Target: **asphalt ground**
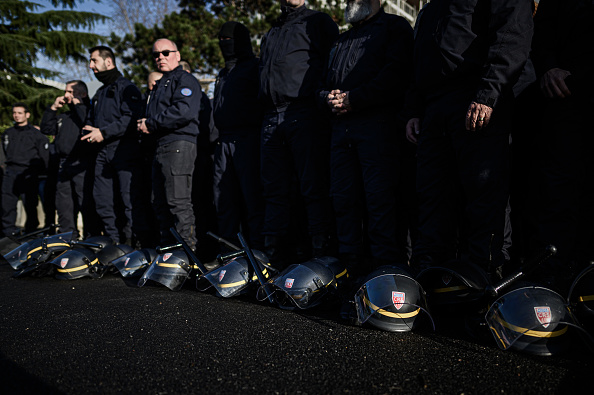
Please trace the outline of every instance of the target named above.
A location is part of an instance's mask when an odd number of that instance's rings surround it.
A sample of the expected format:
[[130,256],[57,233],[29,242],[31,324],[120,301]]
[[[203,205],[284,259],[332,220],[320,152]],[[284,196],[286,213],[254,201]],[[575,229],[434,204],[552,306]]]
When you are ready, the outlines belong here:
[[249,296],[225,299],[196,291],[194,281],[188,281],[180,292],[173,292],[162,286],[133,287],[120,277],[109,275],[101,279],[57,280],[51,277],[11,279],[12,269],[4,264],[0,269],[0,388],[3,394],[42,393],[135,393],[158,394],[192,393],[205,394],[275,394],[392,393],[415,394],[520,394],[591,393],[592,355],[583,350],[575,350],[563,356],[537,357],[498,349],[492,338],[473,339],[454,325],[439,325],[437,333],[427,329],[405,333],[389,333],[371,328],[354,326],[340,320],[336,306],[297,313],[279,309]]

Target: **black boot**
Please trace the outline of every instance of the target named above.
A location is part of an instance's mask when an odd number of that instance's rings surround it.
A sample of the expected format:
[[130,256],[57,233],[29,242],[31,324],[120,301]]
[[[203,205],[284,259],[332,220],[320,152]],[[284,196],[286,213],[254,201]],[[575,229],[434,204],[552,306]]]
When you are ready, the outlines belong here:
[[320,233],[312,236],[311,239],[312,253],[312,257],[315,258],[323,257],[329,255],[329,251],[330,239],[329,235],[326,233]]
[[266,235],[265,238],[265,243],[264,252],[267,256],[271,265],[272,266],[280,271],[282,271],[287,265],[288,267],[286,252],[286,247],[281,236],[273,235]]

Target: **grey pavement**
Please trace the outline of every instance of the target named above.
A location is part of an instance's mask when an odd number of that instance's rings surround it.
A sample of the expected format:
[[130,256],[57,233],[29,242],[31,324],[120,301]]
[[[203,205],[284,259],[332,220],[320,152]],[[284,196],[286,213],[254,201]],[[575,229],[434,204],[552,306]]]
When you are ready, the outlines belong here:
[[51,277],[12,279],[10,266],[0,266],[0,387],[3,394],[42,393],[131,393],[164,394],[192,393],[203,394],[333,394],[337,393],[376,394],[392,393],[415,394],[512,394],[591,393],[592,354],[578,351],[561,357],[535,357],[497,349],[493,340],[474,341],[460,331],[444,328],[436,332],[389,333],[369,328],[356,327],[340,321],[334,307],[299,313],[282,310],[247,296],[233,299],[223,299],[197,291],[191,281],[179,293],[157,286],[134,288],[115,275],[109,275],[101,279],[57,280]]

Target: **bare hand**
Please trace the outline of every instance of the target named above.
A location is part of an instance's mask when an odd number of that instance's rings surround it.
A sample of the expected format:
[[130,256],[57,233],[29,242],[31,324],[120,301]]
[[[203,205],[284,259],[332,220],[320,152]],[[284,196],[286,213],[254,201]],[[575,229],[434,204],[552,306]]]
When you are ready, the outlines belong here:
[[420,118],[412,118],[407,122],[406,129],[406,139],[412,143],[417,144],[417,137],[420,132]]
[[51,110],[56,111],[61,108],[66,104],[66,101],[64,96],[59,96],[61,97],[57,97],[55,101],[51,106]]
[[137,119],[137,130],[141,132],[146,134],[150,134],[150,132],[149,132],[145,122],[147,118]]
[[99,128],[96,128],[89,125],[87,125],[82,129],[88,132],[90,132],[89,133],[81,137],[82,142],[83,141],[85,140],[90,143],[101,143],[104,139],[104,138]]
[[469,107],[466,116],[466,130],[475,131],[481,130],[486,127],[489,123],[492,115],[493,109],[486,105],[472,102]]
[[540,88],[544,95],[548,98],[564,98],[571,95],[571,93],[566,84],[565,81],[566,78],[572,74],[568,71],[557,68],[549,69],[541,78],[540,83]]
[[338,115],[342,115],[352,110],[350,103],[349,96],[349,92],[343,92],[339,90],[332,90],[328,96],[328,105],[332,108],[332,112]]

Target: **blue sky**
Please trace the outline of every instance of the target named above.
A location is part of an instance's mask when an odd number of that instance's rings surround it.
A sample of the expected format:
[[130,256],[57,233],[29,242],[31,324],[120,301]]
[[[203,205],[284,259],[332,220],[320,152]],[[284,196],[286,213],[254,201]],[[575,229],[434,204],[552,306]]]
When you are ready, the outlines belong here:
[[[99,84],[88,68],[88,64],[76,64],[72,63],[64,64],[49,61],[43,58],[38,60],[38,66],[57,71],[62,72],[62,76],[55,79],[62,82],[73,79],[79,79],[85,81],[89,86],[90,90],[94,91]],[[85,0],[76,5],[73,10],[80,11],[93,12],[108,16],[113,12],[111,5],[111,0],[104,0],[99,3],[91,0]],[[44,12],[53,9],[63,9],[53,7],[49,1],[45,0],[32,0],[43,7],[38,8],[37,12]],[[112,31],[108,23],[103,23],[96,25],[95,30],[96,33],[107,36]]]

